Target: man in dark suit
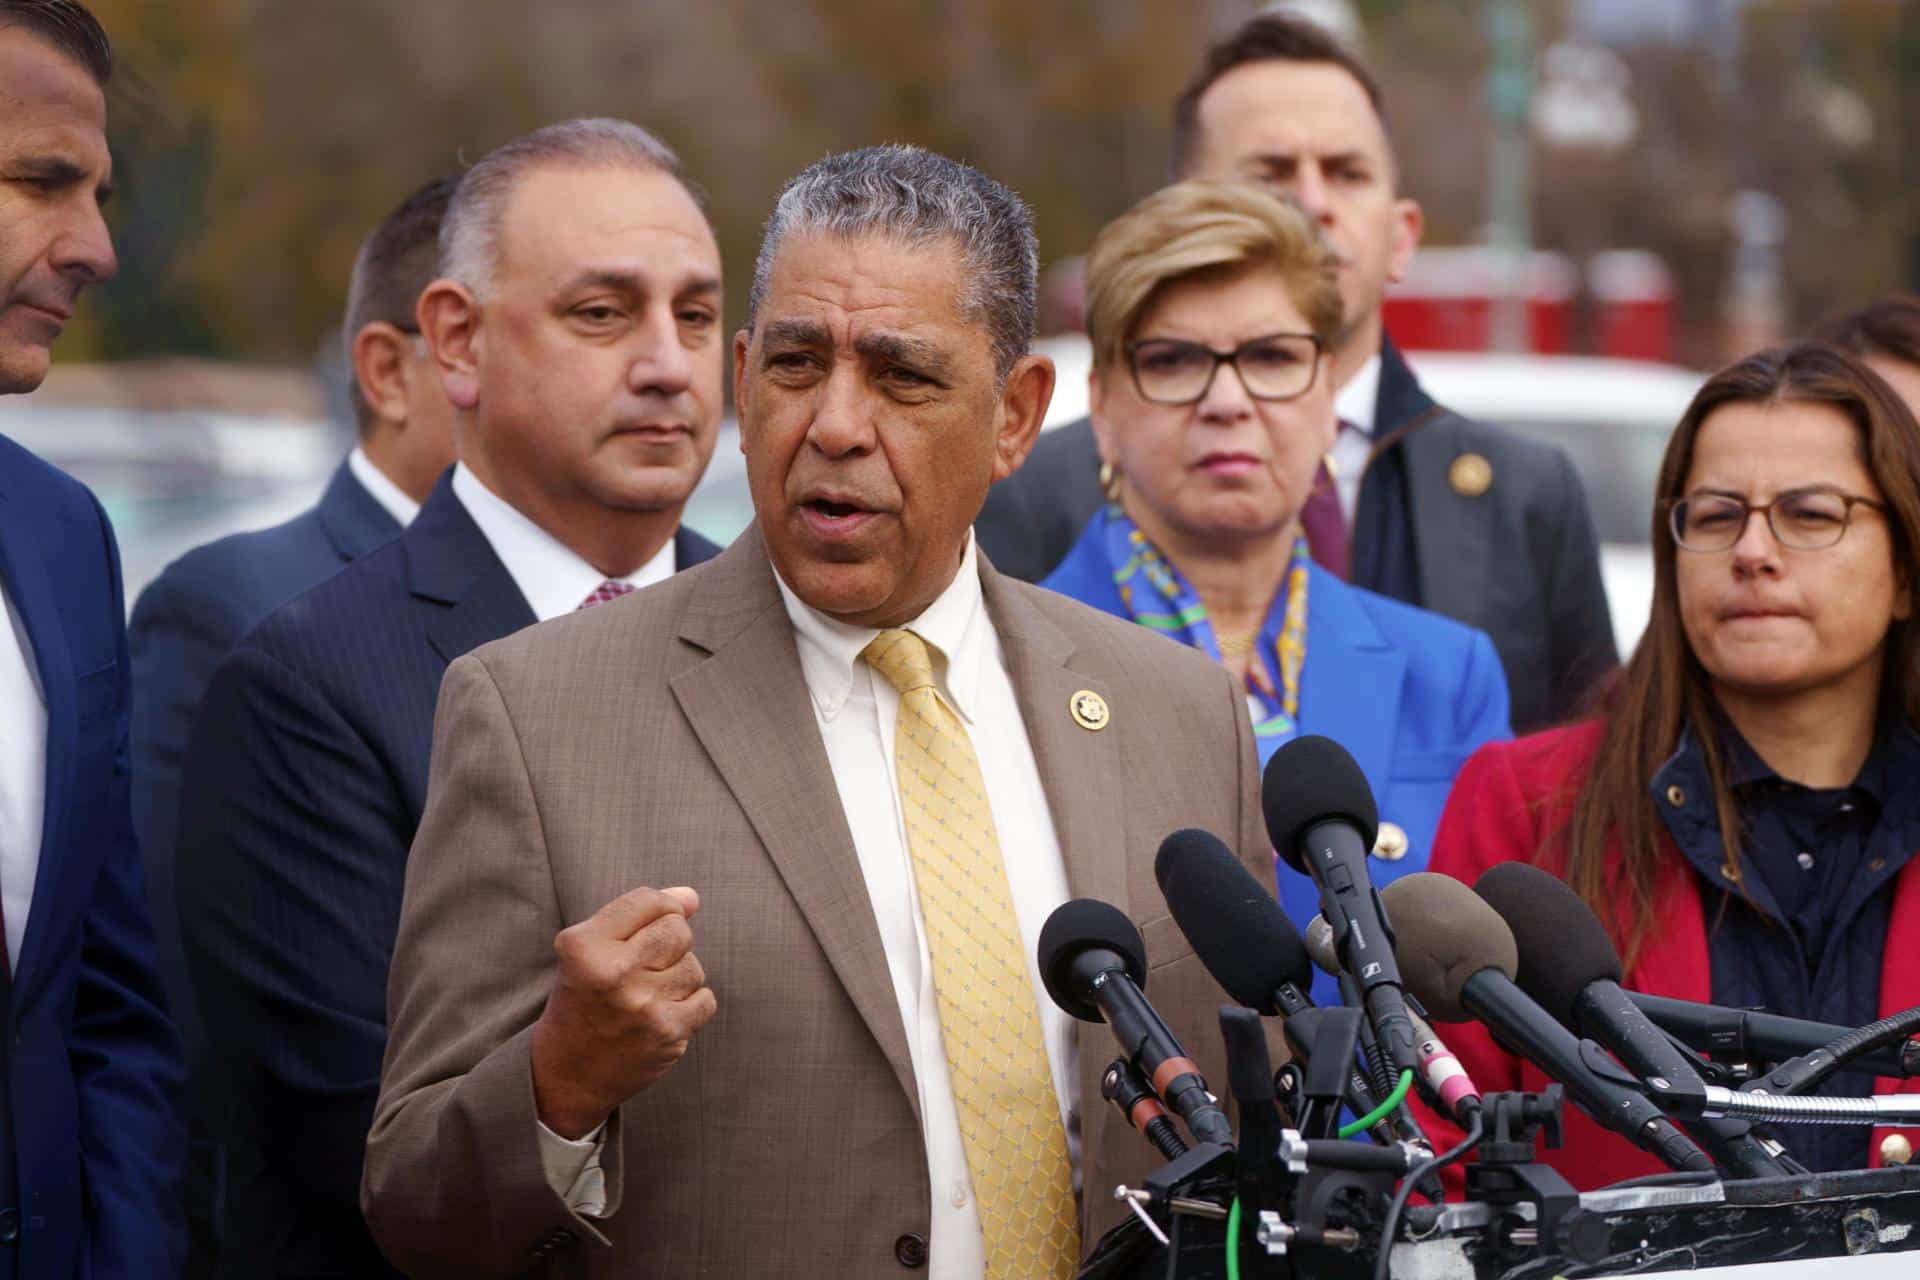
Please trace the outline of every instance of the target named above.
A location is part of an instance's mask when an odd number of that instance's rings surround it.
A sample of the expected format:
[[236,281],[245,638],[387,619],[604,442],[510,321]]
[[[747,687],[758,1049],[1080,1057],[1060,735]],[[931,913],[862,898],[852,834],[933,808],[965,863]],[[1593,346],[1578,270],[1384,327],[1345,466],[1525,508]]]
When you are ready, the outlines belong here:
[[717,551],[678,520],[711,455],[722,406],[719,250],[671,152],[635,125],[576,120],[532,133],[485,158],[462,177],[441,230],[440,277],[420,297],[419,323],[455,411],[459,460],[403,534],[276,612],[238,644],[214,673],[188,744],[181,784],[178,893],[189,970],[234,1110],[221,1274],[376,1275],[388,1272],[361,1220],[357,1193],[384,1048],[387,976],[409,847],[423,812],[436,696],[447,664],[476,646],[666,577]]
[[[118,551],[105,512],[83,485],[0,437],[0,1280],[124,1280],[177,1273],[184,1245],[178,1193],[186,1139],[178,1112],[181,1050],[164,1008],[128,796],[128,666]],[[66,0],[0,0],[0,394],[28,393],[43,380],[55,341],[85,284],[111,277],[117,264],[100,208],[111,181],[103,88],[112,64],[107,38],[87,10]]]
[[359,440],[313,509],[277,527],[233,535],[193,550],[171,564],[136,600],[128,633],[133,671],[132,743],[134,824],[143,851],[167,997],[186,1043],[189,1066],[191,1149],[186,1191],[189,1232],[188,1277],[210,1276],[218,1243],[221,1166],[217,1118],[224,1096],[208,1066],[208,1049],[187,976],[176,909],[174,849],[181,759],[202,694],[218,662],[244,634],[278,608],[399,533],[453,460],[452,410],[418,333],[414,304],[436,273],[439,230],[454,182],[437,178],[410,195],[365,241],[353,267],[344,329]]
[[[1256,181],[1285,191],[1316,219],[1338,256],[1345,319],[1333,352],[1341,427],[1322,489],[1302,517],[1317,560],[1363,587],[1456,618],[1490,634],[1509,681],[1514,728],[1522,732],[1569,716],[1596,680],[1618,662],[1583,486],[1564,452],[1448,411],[1427,397],[1383,330],[1381,308],[1386,286],[1404,272],[1418,245],[1423,220],[1417,203],[1398,195],[1378,84],[1366,67],[1322,29],[1299,19],[1270,15],[1254,19],[1213,48],[1174,108],[1174,177]],[[1058,564],[1102,502],[1101,465],[1090,424],[1083,420],[1044,434],[1023,469],[994,488],[976,526],[983,546],[1004,571],[1038,582]]]

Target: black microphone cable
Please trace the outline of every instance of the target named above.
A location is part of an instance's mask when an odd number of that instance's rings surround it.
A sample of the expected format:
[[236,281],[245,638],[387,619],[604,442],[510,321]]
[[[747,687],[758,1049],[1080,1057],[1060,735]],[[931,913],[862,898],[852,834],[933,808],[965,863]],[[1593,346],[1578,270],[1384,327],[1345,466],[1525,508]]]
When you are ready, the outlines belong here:
[[1394,1237],[1411,1196],[1420,1184],[1438,1175],[1440,1171],[1464,1158],[1484,1138],[1484,1115],[1476,1111],[1469,1121],[1463,1139],[1455,1146],[1427,1161],[1404,1177],[1390,1201],[1383,1220],[1379,1251],[1375,1260],[1373,1280],[1391,1280],[1390,1264]]

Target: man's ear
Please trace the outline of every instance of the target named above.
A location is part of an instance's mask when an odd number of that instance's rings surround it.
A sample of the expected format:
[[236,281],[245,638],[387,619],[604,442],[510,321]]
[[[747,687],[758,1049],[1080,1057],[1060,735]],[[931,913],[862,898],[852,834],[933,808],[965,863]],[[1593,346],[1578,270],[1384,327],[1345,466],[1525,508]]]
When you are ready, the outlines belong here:
[[747,361],[751,346],[752,333],[750,329],[743,327],[734,336],[732,347],[733,385],[733,399],[736,421],[738,425],[737,437],[739,449],[744,454],[747,448],[749,414],[747,410]]
[[372,322],[362,327],[354,336],[349,354],[353,374],[361,396],[376,418],[390,423],[407,419],[409,407],[408,384],[411,337],[387,322]]
[[419,327],[439,372],[447,399],[458,410],[471,411],[477,404],[481,308],[471,292],[463,284],[441,278],[432,282],[420,296],[416,310]]
[[1014,473],[1025,460],[1038,437],[1054,389],[1056,370],[1051,358],[1030,354],[1017,362],[1006,378],[1001,392],[992,478],[995,483]]
[[1397,283],[1403,279],[1419,246],[1424,229],[1424,213],[1417,201],[1403,197],[1395,200],[1390,215],[1392,222],[1392,238],[1387,266],[1387,281]]

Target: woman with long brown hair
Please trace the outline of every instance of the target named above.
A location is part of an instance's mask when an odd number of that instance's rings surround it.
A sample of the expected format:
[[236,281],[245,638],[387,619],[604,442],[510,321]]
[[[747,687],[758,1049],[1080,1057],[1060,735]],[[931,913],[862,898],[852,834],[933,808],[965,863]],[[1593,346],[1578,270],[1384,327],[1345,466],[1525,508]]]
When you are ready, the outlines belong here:
[[[1431,868],[1472,883],[1495,862],[1526,860],[1560,873],[1602,917],[1626,961],[1629,989],[1854,1026],[1920,1003],[1920,631],[1913,624],[1913,576],[1920,544],[1920,425],[1883,380],[1849,355],[1826,345],[1804,344],[1751,356],[1712,377],[1680,420],[1662,464],[1653,531],[1656,588],[1648,632],[1591,720],[1480,750],[1461,772],[1437,832]],[[1545,1156],[1582,1188],[1654,1170],[1651,1159],[1581,1116],[1569,1116],[1564,1147]],[[1886,1130],[1796,1128],[1787,1136],[1791,1154],[1812,1169],[1855,1168],[1879,1161]],[[1542,1087],[1544,1078],[1471,1025],[1447,1033],[1482,1090]],[[1821,1092],[1865,1094],[1871,1079],[1840,1072]]]

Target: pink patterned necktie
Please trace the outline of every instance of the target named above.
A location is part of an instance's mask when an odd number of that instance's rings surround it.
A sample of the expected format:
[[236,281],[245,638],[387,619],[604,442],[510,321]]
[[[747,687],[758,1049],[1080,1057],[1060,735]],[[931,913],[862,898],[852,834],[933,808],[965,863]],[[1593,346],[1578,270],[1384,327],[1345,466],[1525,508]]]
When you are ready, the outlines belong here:
[[617,599],[633,592],[636,588],[631,584],[613,580],[605,580],[577,606],[576,611],[582,610]]
[[1335,576],[1345,579],[1349,576],[1349,548],[1347,528],[1332,474],[1323,461],[1316,471],[1310,493],[1300,512],[1301,525],[1313,560]]

